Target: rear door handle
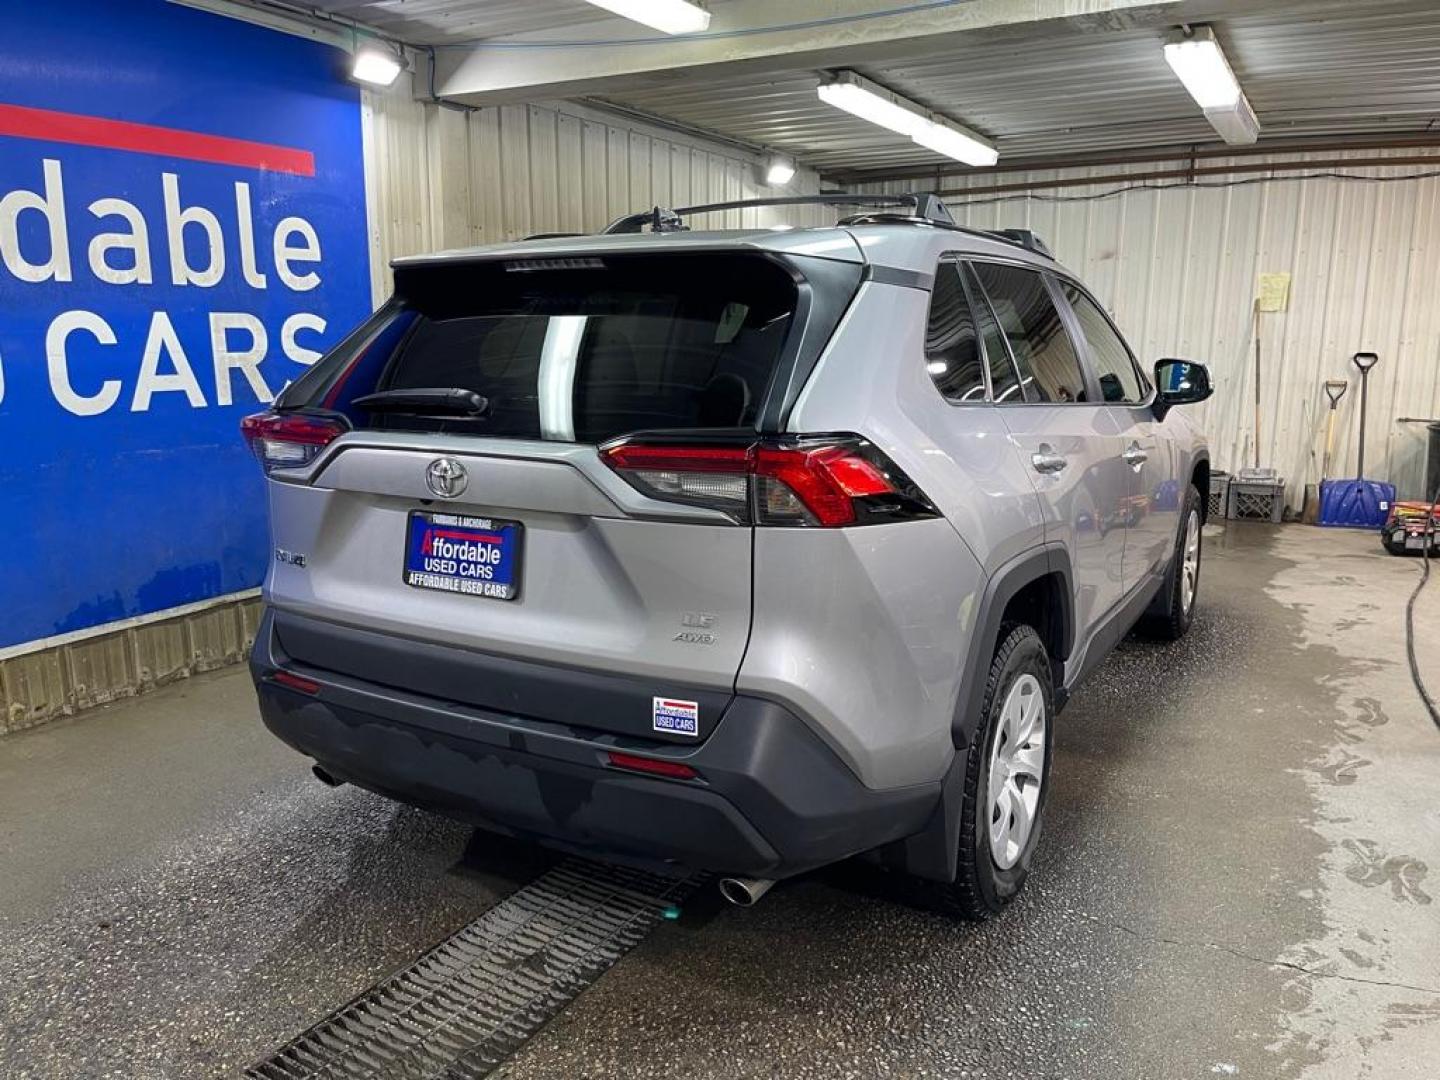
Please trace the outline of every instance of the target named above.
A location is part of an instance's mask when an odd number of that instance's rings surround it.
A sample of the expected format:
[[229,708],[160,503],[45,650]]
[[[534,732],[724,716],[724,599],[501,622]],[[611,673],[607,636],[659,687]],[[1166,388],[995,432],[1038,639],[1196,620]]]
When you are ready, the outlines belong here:
[[1043,474],[1053,474],[1062,471],[1068,464],[1067,458],[1062,455],[1053,453],[1048,446],[1042,445],[1037,453],[1032,454],[1031,461],[1034,469]]
[[1132,444],[1121,456],[1125,462],[1133,468],[1138,470],[1141,465],[1148,460],[1148,454],[1137,444]]

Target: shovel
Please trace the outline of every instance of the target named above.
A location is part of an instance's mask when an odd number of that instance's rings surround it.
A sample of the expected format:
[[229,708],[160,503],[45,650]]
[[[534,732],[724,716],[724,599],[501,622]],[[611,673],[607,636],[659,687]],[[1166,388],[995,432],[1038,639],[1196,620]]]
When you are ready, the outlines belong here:
[[1369,373],[1379,359],[1375,353],[1357,352],[1351,360],[1360,372],[1361,388],[1357,474],[1354,480],[1322,481],[1320,496],[1320,524],[1375,529],[1383,525],[1396,494],[1393,484],[1366,479],[1364,472]]
[[1329,404],[1325,446],[1320,479],[1322,483],[1328,478],[1328,471],[1332,453],[1337,409],[1340,401],[1348,390],[1348,380],[1326,380],[1323,385]]
[[1304,501],[1301,517],[1302,523],[1313,525],[1317,523],[1319,518],[1319,490],[1327,478],[1333,447],[1334,433],[1337,407],[1348,388],[1348,380],[1326,380],[1322,385],[1329,402],[1324,449],[1319,484],[1306,484],[1304,492]]

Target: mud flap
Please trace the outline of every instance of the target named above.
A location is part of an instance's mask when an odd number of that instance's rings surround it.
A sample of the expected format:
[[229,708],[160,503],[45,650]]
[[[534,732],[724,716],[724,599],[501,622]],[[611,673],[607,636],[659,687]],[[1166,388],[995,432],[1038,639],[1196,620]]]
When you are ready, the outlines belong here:
[[955,752],[942,780],[940,797],[928,821],[919,832],[879,848],[873,855],[881,866],[927,880],[947,883],[955,881],[966,763],[966,753]]

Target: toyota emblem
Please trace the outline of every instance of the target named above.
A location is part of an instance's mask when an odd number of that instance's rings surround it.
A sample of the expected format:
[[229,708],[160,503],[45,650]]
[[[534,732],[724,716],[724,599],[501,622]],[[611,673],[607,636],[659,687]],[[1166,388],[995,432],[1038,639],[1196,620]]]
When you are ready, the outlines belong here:
[[465,491],[468,482],[467,469],[458,461],[449,457],[433,460],[426,469],[426,482],[429,489],[437,496],[448,499],[457,497]]

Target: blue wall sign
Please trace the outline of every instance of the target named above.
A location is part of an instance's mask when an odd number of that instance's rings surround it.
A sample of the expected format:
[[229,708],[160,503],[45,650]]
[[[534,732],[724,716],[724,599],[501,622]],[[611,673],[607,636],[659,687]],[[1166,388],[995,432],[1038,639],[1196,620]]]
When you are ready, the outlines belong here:
[[8,5],[0,49],[0,569],[0,647],[76,630],[256,586],[268,565],[264,496],[259,468],[238,436],[238,420],[264,405],[371,309],[358,92],[344,77],[345,54],[317,43],[156,0],[69,0],[64,4]]

